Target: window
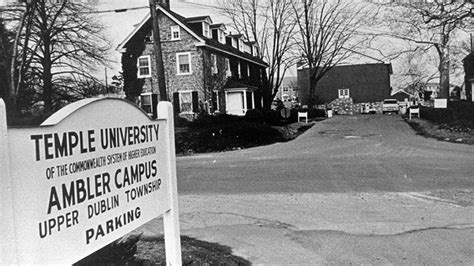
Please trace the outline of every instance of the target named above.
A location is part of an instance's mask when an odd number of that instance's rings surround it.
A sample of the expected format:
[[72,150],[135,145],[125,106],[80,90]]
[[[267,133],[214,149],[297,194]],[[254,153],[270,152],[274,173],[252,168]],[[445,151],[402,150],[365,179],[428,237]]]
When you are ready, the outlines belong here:
[[171,40],[179,40],[180,38],[180,27],[178,26],[171,26]]
[[232,47],[237,48],[238,48],[238,44],[236,39],[232,37],[231,41],[232,39]]
[[145,42],[153,42],[153,34],[151,31],[145,35]]
[[151,77],[151,60],[149,55],[145,55],[147,56],[140,56],[137,61],[137,70],[138,68],[137,78],[146,78]]
[[189,52],[185,53],[177,53],[177,71],[178,75],[181,75],[192,74],[191,67],[191,53]]
[[247,64],[247,78],[250,78],[250,66],[251,65]]
[[218,73],[217,62],[217,58],[216,54],[211,54],[211,68],[212,74],[216,74]]
[[339,98],[347,98],[351,97],[349,95],[349,89],[339,89],[338,92]]
[[158,101],[158,95],[154,93],[150,92],[147,92],[140,94],[140,104],[143,110],[151,116],[155,118],[156,118],[157,113],[156,112],[156,105]]
[[232,75],[230,68],[230,62],[229,58],[225,58],[225,64],[226,68],[225,69],[226,73],[226,77],[228,77]]
[[239,60],[237,67],[237,72],[238,78],[241,78],[241,65]]
[[210,36],[210,27],[208,23],[204,22],[203,23],[203,36],[204,36],[209,38]]
[[192,104],[192,93],[191,91],[188,91],[184,92],[179,92],[179,96],[180,110],[182,112],[191,112],[193,111]]
[[225,36],[223,31],[222,30],[218,30],[218,38],[220,43],[225,44]]
[[288,92],[289,90],[289,88],[285,86],[284,88],[283,86],[283,92]]

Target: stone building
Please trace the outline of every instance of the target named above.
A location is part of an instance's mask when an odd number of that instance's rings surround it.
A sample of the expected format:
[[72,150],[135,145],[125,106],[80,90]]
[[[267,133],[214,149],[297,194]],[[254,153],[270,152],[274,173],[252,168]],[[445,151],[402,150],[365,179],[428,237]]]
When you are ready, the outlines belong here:
[[[165,79],[168,97],[172,102],[176,113],[183,117],[194,118],[199,113],[223,113],[237,115],[245,115],[247,110],[261,108],[264,93],[263,77],[268,66],[259,56],[259,50],[255,43],[245,40],[241,34],[226,34],[226,28],[224,24],[214,24],[210,16],[184,17],[170,10],[168,0],[165,6],[157,6],[160,29],[160,38],[165,71]],[[125,89],[141,89],[142,95],[142,107],[150,113],[152,108],[151,100],[165,100],[158,97],[159,92],[153,43],[152,24],[151,18],[148,14],[122,42],[117,48],[122,54],[122,65],[125,82]]]

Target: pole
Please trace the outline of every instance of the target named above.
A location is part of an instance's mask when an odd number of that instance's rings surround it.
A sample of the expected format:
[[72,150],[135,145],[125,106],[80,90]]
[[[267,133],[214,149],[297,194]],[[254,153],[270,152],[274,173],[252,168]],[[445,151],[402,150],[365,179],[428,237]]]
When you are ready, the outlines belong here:
[[107,77],[107,68],[105,68],[105,83],[106,93],[109,94],[108,82]]
[[159,91],[159,101],[168,101],[168,98],[166,88],[164,70],[163,59],[162,55],[160,35],[159,24],[156,8],[156,0],[149,0],[150,12],[152,21],[153,35],[154,52],[156,61],[157,75]]

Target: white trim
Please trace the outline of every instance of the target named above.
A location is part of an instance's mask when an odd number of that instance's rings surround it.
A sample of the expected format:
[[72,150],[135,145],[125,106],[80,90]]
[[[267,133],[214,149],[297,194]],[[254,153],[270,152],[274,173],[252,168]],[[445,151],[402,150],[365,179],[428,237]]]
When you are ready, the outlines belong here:
[[[160,11],[172,20],[182,28],[198,40],[198,42],[205,42],[205,40],[203,39],[193,31],[183,24],[183,23],[173,16],[165,9],[158,5],[157,4],[157,9]],[[124,47],[130,40],[144,25],[150,18],[151,14],[147,14],[144,18],[124,40],[117,46],[116,50],[119,51],[123,52]]]
[[213,93],[217,94],[216,95],[216,110],[214,110],[214,112],[219,111],[220,111],[219,95],[219,91],[217,90],[213,90]]
[[[193,73],[192,70],[192,53],[190,52],[179,52],[181,53],[176,53],[176,63],[177,75],[191,75]],[[189,72],[182,73],[180,72],[179,63],[179,56],[181,56],[182,55],[188,55],[189,61],[188,60],[189,66]]]
[[209,45],[204,43],[195,43],[196,47],[202,47],[202,46],[218,51],[226,54],[231,55],[237,58],[242,59],[257,65],[267,68],[269,66],[247,58],[236,54],[232,52]]
[[241,69],[241,65],[240,61],[238,61],[237,70],[238,79],[239,78],[243,77],[242,76]]
[[[194,114],[193,111],[193,101],[192,96],[193,90],[180,90],[182,91],[177,91],[179,95],[179,113],[182,114]],[[184,93],[189,93],[191,96],[191,110],[189,111],[182,111],[181,105],[183,101],[181,99],[181,94],[186,94]]]
[[[150,55],[149,55],[143,55],[137,58],[137,78],[148,78],[152,77],[151,57]],[[144,59],[142,58],[146,58],[148,62],[148,66],[149,74],[147,75],[141,75],[140,72],[140,67],[139,65],[140,59]],[[142,68],[144,68],[143,66]]]
[[[171,40],[181,40],[181,34],[180,27],[179,25],[175,25],[170,27],[171,33]],[[174,38],[174,33],[176,32],[178,33],[178,37],[176,38]]]
[[[212,38],[212,32],[210,26],[210,24],[206,22],[203,21],[202,24],[202,30],[203,36],[208,38]],[[205,29],[207,28],[207,35]]]
[[218,72],[217,59],[217,55],[213,53],[211,53],[211,73],[213,74],[217,74]]
[[218,41],[222,44],[226,44],[225,37],[225,32],[222,30],[219,29],[217,30],[218,34]]
[[[338,89],[338,98],[341,99],[345,99],[350,98],[350,89],[346,89],[348,88],[344,89]],[[347,95],[346,93],[347,91]]]

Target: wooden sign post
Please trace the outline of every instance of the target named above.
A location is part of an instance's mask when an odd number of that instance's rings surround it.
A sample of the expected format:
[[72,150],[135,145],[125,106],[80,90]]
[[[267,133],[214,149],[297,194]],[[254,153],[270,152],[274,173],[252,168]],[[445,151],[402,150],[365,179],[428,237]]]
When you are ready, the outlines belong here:
[[167,264],[181,265],[181,253],[177,195],[176,166],[174,142],[174,126],[172,108],[170,102],[159,102],[158,107],[158,119],[152,120],[143,111],[127,101],[109,98],[81,100],[65,107],[46,120],[39,128],[7,128],[5,105],[0,98],[0,140],[1,184],[2,244],[0,264],[72,264],[158,216],[163,215]]

